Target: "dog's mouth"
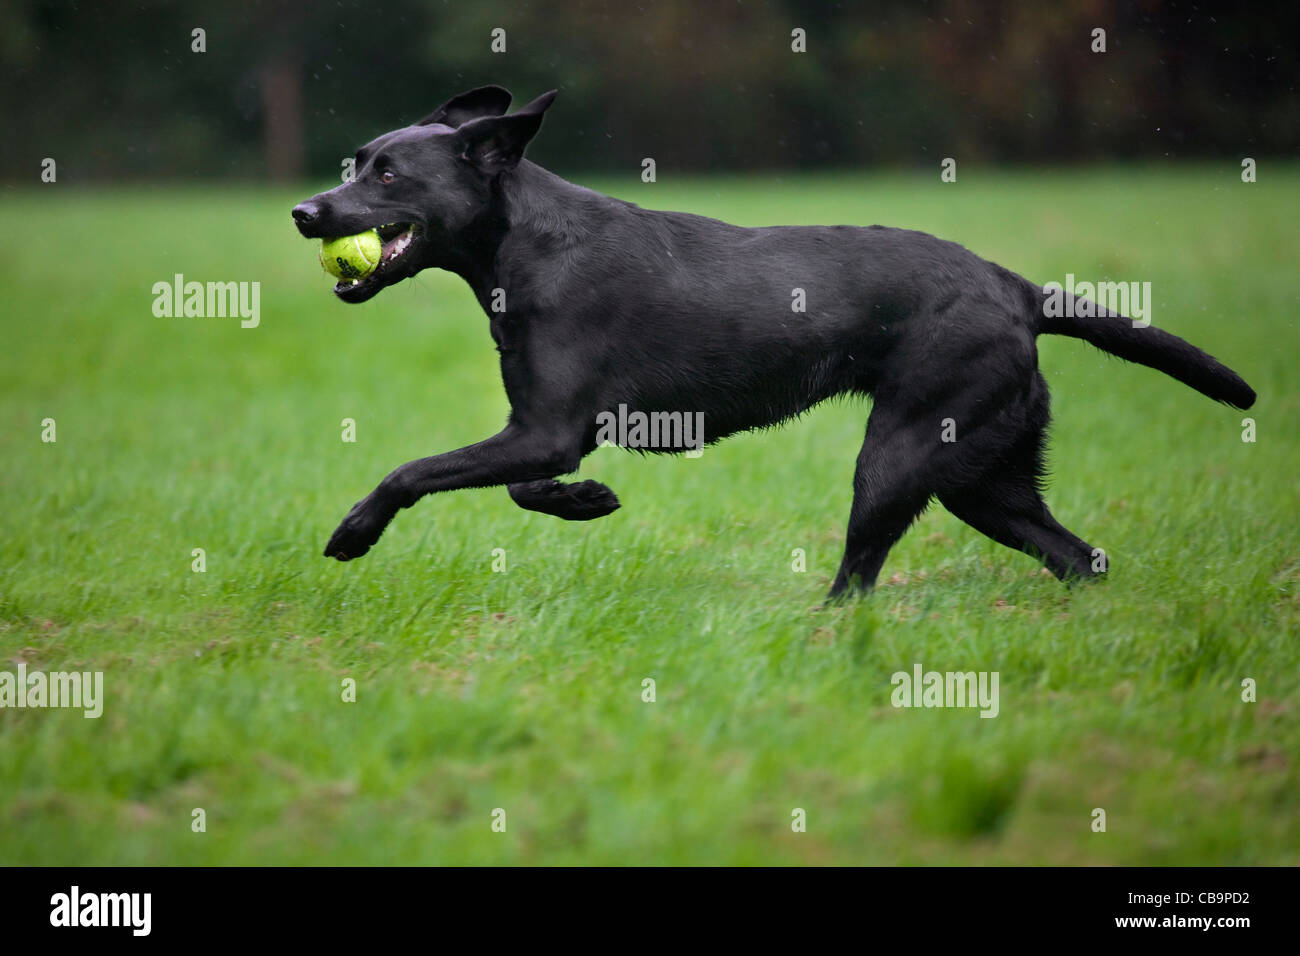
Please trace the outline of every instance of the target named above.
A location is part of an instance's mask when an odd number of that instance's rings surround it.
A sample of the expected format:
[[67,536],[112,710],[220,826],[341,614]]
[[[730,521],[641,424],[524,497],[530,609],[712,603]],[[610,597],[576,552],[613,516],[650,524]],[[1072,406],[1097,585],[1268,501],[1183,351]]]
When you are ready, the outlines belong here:
[[333,292],[340,300],[351,303],[358,303],[370,298],[383,288],[409,275],[404,268],[407,259],[420,241],[422,230],[418,223],[406,222],[396,222],[375,227],[383,244],[379,262],[373,272],[361,279],[341,279],[334,285]]

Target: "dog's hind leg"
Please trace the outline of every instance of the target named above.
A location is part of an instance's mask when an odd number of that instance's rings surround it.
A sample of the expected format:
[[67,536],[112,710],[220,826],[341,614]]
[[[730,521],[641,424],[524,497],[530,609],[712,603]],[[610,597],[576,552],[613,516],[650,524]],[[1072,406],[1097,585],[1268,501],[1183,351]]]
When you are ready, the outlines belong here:
[[873,587],[888,552],[927,505],[933,493],[932,478],[933,458],[937,452],[914,424],[885,412],[878,406],[870,415],[865,440],[858,458],[854,480],[854,494],[847,533],[844,557],[829,594],[832,599],[855,590],[866,591]]
[[980,482],[958,491],[943,492],[939,496],[941,502],[955,516],[995,541],[1038,558],[1055,576],[1064,581],[1093,577],[1105,570],[1102,554],[1056,521],[1042,498],[1033,472],[1009,472],[988,476]]
[[[998,464],[1007,460],[1027,435],[1034,439],[1028,446],[1033,452],[1048,418],[1046,385],[1036,371],[1032,337],[1016,326],[989,322],[977,311],[948,324],[943,335],[932,335],[904,345],[903,358],[920,372],[879,382],[855,476],[854,495],[843,562],[830,591],[833,598],[852,588],[872,588],[888,552],[935,495],[977,487],[980,477],[998,473]],[[1053,537],[1049,553],[1062,554],[1065,544]],[[978,521],[985,514],[972,505],[964,510]],[[1031,454],[1029,487],[1033,489],[1033,458]],[[956,493],[960,507],[968,501]]]
[[511,484],[506,487],[513,501],[522,508],[551,515],[572,521],[582,521],[596,519],[607,515],[621,507],[615,492],[603,484],[590,480],[566,484],[549,478],[533,481]]
[[1093,577],[1105,571],[1105,560],[1101,553],[1056,521],[1042,497],[1039,483],[1043,472],[1043,446],[1046,426],[1049,418],[1047,387],[1037,372],[1031,387],[1024,420],[1005,451],[979,479],[957,488],[942,488],[938,494],[940,501],[952,514],[995,541],[1038,558],[1055,576],[1064,581]]

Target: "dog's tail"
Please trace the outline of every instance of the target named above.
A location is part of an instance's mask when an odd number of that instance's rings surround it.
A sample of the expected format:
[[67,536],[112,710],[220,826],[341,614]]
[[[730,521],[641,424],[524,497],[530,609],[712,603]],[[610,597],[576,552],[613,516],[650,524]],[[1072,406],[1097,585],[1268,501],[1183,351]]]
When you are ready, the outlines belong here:
[[1256,400],[1256,393],[1240,376],[1207,353],[1176,336],[1151,326],[1135,325],[1133,321],[1094,302],[1072,295],[1059,288],[1051,291],[1031,284],[1031,300],[1036,303],[1036,328],[1039,333],[1064,335],[1082,339],[1113,355],[1163,372],[1211,398],[1240,409],[1249,409]]

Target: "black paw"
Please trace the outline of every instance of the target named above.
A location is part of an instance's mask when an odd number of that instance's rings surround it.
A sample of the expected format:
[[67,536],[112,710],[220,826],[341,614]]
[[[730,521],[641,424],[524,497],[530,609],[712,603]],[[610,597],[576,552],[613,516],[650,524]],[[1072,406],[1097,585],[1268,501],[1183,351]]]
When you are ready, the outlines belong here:
[[346,561],[364,556],[379,539],[392,517],[392,513],[376,506],[372,498],[368,497],[355,505],[332,534],[323,552],[324,556]]
[[562,515],[570,520],[589,520],[607,515],[618,509],[620,505],[617,495],[607,486],[592,480],[584,481],[568,485],[566,489],[570,514]]
[[613,491],[599,482],[588,480],[575,483],[565,483],[547,479],[508,485],[508,491],[515,502],[523,508],[574,521],[590,520],[608,515],[620,507],[620,502]]

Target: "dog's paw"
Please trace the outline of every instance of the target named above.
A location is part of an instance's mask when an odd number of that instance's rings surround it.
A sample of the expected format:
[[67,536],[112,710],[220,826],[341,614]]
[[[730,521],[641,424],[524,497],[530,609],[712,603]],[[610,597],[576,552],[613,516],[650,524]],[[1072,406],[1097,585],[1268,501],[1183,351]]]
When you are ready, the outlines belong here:
[[513,484],[507,487],[511,497],[520,507],[574,521],[590,520],[608,515],[620,507],[620,502],[613,491],[599,482],[589,480],[573,483],[564,483],[549,479]]
[[370,497],[356,504],[332,534],[323,552],[324,556],[346,561],[364,556],[379,539],[392,517],[392,513],[387,513],[375,506]]
[[569,485],[567,489],[571,511],[570,520],[589,520],[607,515],[620,508],[620,501],[611,488],[593,480],[586,480]]

